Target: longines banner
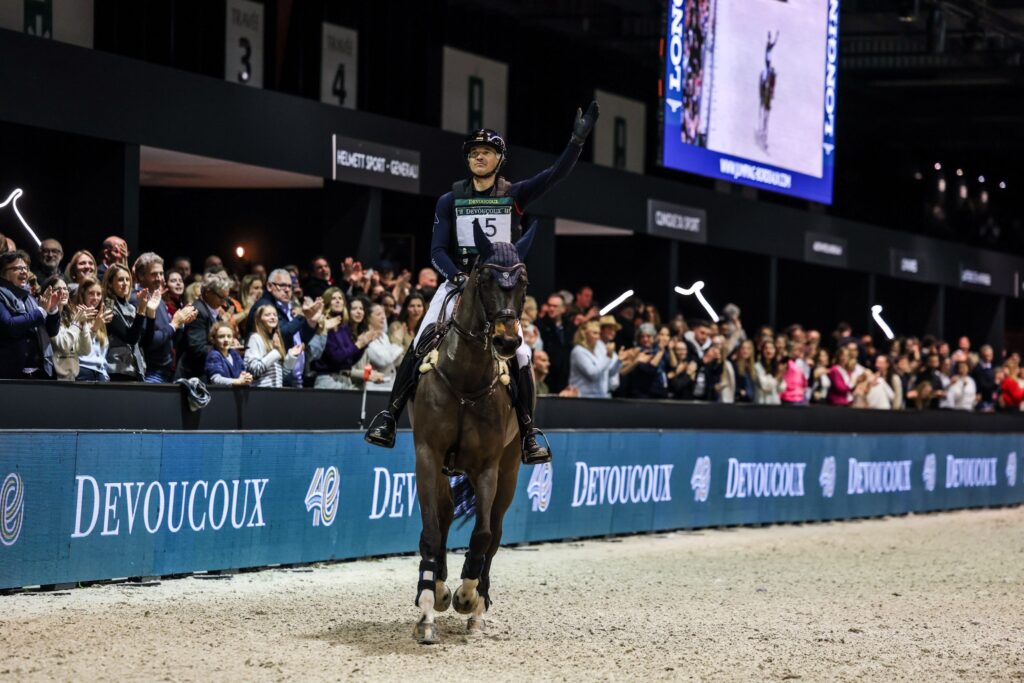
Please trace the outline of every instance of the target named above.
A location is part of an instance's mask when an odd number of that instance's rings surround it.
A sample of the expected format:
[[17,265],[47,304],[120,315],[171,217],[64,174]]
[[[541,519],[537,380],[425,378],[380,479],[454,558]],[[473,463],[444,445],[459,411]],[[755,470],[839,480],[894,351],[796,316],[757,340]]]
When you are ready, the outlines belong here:
[[[0,588],[304,562],[413,551],[418,545],[420,521],[410,434],[401,433],[397,450],[386,452],[367,446],[358,433],[37,433],[6,433],[0,441]],[[919,511],[1022,503],[1024,490],[1018,470],[1019,435],[831,435],[722,432],[554,432],[555,464],[522,469],[518,492],[504,522],[505,543],[706,526],[836,519]],[[452,536],[451,546],[466,545],[471,524]]]

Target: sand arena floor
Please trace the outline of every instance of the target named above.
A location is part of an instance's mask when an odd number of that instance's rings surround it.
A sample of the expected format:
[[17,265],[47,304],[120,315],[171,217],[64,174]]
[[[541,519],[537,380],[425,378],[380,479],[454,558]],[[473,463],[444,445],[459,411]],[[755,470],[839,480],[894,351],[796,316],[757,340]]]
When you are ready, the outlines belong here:
[[[229,580],[178,579],[154,587],[98,586],[59,593],[0,597],[0,680],[467,680],[473,677],[488,680],[1024,680],[1024,508],[1008,508],[826,524],[682,532],[501,550],[496,560],[489,634],[467,640],[463,618],[449,612],[439,618],[443,643],[419,647],[410,637],[418,613],[412,605],[417,559],[404,557],[317,566],[305,571],[271,570],[237,575]],[[452,555],[456,574],[462,559]]]

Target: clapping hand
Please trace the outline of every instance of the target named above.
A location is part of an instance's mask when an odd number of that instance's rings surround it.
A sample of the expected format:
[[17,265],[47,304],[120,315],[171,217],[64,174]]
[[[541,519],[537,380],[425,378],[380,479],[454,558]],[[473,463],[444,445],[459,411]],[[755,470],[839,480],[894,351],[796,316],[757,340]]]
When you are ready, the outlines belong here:
[[325,331],[328,332],[332,331],[340,327],[342,320],[341,316],[333,316],[326,319],[325,324]]
[[296,358],[303,352],[304,348],[304,343],[298,343],[292,347],[288,350],[288,354],[294,358]]
[[239,377],[231,382],[235,385],[250,385],[253,380],[252,374],[246,371],[242,371]]
[[301,309],[302,315],[312,324],[319,313],[323,310],[324,304],[321,298],[316,299],[315,301],[307,298],[303,302]]
[[43,292],[42,299],[46,304],[46,312],[48,313],[55,309],[59,309],[61,301],[61,296],[60,292],[52,288],[48,288]]
[[198,317],[198,310],[190,304],[176,311],[172,319],[171,323],[174,328],[177,329],[184,325],[191,323]]
[[113,318],[113,310],[108,310],[102,302],[101,302],[96,316],[101,318],[105,324],[111,322]]

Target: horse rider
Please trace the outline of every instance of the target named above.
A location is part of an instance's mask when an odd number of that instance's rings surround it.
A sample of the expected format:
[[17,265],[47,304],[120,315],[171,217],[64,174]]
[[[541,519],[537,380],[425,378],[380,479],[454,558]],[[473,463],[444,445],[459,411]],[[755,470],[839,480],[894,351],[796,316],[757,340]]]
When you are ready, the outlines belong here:
[[[506,143],[498,133],[489,129],[475,130],[464,140],[462,151],[471,177],[453,183],[452,190],[440,197],[436,205],[431,248],[432,265],[446,280],[433,297],[411,348],[398,370],[387,408],[374,417],[365,435],[367,443],[389,448],[394,446],[397,421],[415,387],[418,362],[415,351],[425,328],[442,317],[442,307],[448,293],[464,284],[476,261],[477,251],[474,245],[474,224],[479,226],[491,241],[513,243],[522,236],[521,218],[527,206],[540,197],[572,170],[599,115],[599,106],[592,101],[585,114],[578,108],[569,143],[553,166],[524,181],[512,183],[497,174],[508,158]],[[550,451],[537,443],[532,414],[536,395],[530,348],[524,341],[517,350],[518,384],[516,412],[519,423],[523,464],[538,464],[551,461]],[[454,303],[451,299],[445,317],[450,317]]]

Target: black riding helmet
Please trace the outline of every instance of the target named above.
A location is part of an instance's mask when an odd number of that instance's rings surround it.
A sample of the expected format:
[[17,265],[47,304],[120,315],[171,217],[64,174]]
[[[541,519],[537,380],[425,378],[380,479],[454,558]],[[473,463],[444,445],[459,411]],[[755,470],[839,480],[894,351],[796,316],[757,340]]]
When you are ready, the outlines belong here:
[[471,149],[476,146],[488,146],[494,149],[500,158],[496,171],[502,167],[507,160],[507,148],[504,140],[497,132],[491,129],[478,129],[469,134],[465,140],[462,147],[463,151],[463,159],[467,158]]

